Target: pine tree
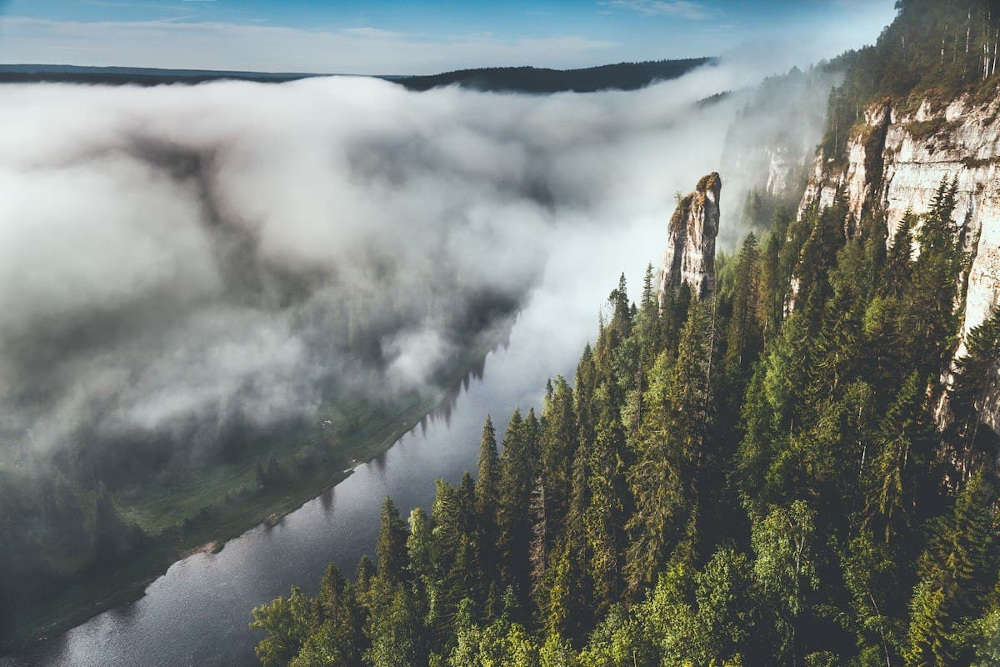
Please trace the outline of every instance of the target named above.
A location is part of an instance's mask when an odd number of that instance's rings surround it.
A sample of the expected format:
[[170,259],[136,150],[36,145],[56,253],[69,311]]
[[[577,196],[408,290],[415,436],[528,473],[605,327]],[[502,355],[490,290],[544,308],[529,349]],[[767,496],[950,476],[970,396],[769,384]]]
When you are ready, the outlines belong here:
[[735,377],[740,377],[747,372],[751,363],[755,360],[762,343],[761,335],[757,328],[757,321],[754,315],[758,310],[758,254],[756,237],[751,233],[744,242],[737,259],[734,281],[734,292],[732,296],[732,311],[726,336],[726,354],[724,363],[728,374]]
[[693,518],[698,501],[698,477],[710,420],[709,403],[710,394],[711,334],[706,330],[709,304],[701,304],[691,310],[680,339],[677,359],[672,363],[664,352],[650,375],[650,385],[645,402],[648,407],[642,430],[643,438],[639,459],[629,472],[629,482],[637,509],[628,524],[631,538],[627,568],[629,588],[633,593],[652,583]]
[[550,519],[547,511],[549,506],[547,489],[545,481],[542,475],[538,475],[533,485],[528,509],[531,528],[529,551],[529,559],[531,590],[532,595],[538,608],[542,608],[545,603],[544,599],[547,595],[546,584],[546,569],[549,557],[549,523]]
[[667,563],[670,547],[675,543],[686,498],[683,475],[680,465],[680,450],[671,421],[672,406],[668,402],[671,362],[667,353],[662,352],[650,375],[650,384],[645,401],[648,407],[643,424],[642,446],[638,462],[629,472],[628,480],[636,505],[636,511],[627,526],[630,538],[626,567],[628,588],[633,595],[643,588],[655,582],[659,569]]
[[579,445],[588,447],[593,443],[595,432],[596,418],[593,407],[593,401],[598,382],[597,371],[592,350],[589,342],[585,348],[576,369],[574,395],[579,434],[578,439]]
[[910,618],[908,636],[908,643],[903,655],[908,665],[944,666],[951,664],[950,645],[943,608],[945,600],[944,591],[930,580],[925,579],[916,587],[910,606]]
[[365,654],[366,662],[373,667],[410,667],[421,664],[427,664],[427,654],[424,642],[424,630],[414,611],[413,599],[406,585],[389,586],[385,592],[387,596],[378,603],[372,613],[369,631],[371,646]]
[[414,508],[409,517],[409,535],[407,539],[407,549],[410,571],[415,581],[428,585],[432,580],[434,574],[433,565],[433,550],[431,524],[426,512],[421,508]]
[[475,491],[476,523],[478,532],[479,560],[487,581],[495,581],[499,575],[498,529],[497,524],[500,499],[500,483],[501,469],[495,432],[491,417],[487,416],[483,426]]
[[407,532],[407,527],[400,515],[398,508],[391,498],[387,496],[383,503],[380,518],[380,528],[376,546],[376,551],[379,577],[387,582],[405,581],[407,572],[407,556],[406,552]]
[[544,514],[547,520],[544,539],[546,548],[552,548],[556,527],[561,526],[568,510],[570,492],[573,454],[577,448],[578,425],[574,404],[574,393],[564,378],[559,375],[554,383],[552,393],[545,405],[542,416],[542,430],[540,438],[540,477],[545,490]]
[[367,647],[363,631],[363,618],[351,585],[344,578],[335,566],[330,564],[321,582],[317,601],[320,609],[319,626],[314,627],[290,667],[313,667],[319,665],[334,667],[350,667],[359,664],[361,656]]
[[571,619],[574,614],[575,601],[572,590],[573,577],[569,546],[567,542],[557,551],[551,571],[551,582],[547,589],[547,598],[542,606],[542,625],[548,635],[553,636],[566,637],[571,630]]
[[476,498],[476,508],[481,522],[494,516],[499,502],[499,482],[500,472],[498,448],[491,416],[487,416],[483,425],[475,492]]
[[913,372],[902,386],[878,427],[870,464],[864,473],[865,525],[873,530],[879,529],[888,544],[897,533],[913,528],[919,508],[918,490],[927,471],[932,450],[936,442],[934,428],[929,422],[923,383],[919,381],[917,374]]
[[997,362],[1000,357],[1000,310],[996,310],[991,317],[970,332],[966,342],[966,354],[957,361],[949,402],[954,417],[951,432],[951,439],[960,470],[964,476],[971,475],[977,463],[987,463],[991,468],[995,466],[996,456],[996,436],[989,427],[983,424],[983,413],[987,403],[988,392],[998,386]]
[[601,416],[598,424],[594,443],[589,452],[589,475],[587,479],[590,501],[584,515],[589,553],[589,572],[593,587],[597,614],[603,613],[619,599],[622,589],[623,552],[625,547],[624,536],[624,487],[622,457],[624,438],[619,422],[602,387],[599,397]]
[[530,533],[529,502],[533,482],[536,477],[537,464],[538,423],[532,410],[526,419],[522,418],[519,410],[515,410],[508,425],[501,458],[500,500],[498,516],[500,563],[504,583],[513,586],[522,603],[526,601],[530,588],[530,571],[527,537]]
[[572,598],[572,612],[567,620],[568,636],[575,638],[580,637],[590,629],[593,617],[592,581],[589,576],[590,550],[587,537],[586,517],[590,502],[590,490],[588,482],[590,473],[589,460],[590,449],[586,446],[581,446],[576,451],[573,462],[570,500],[565,523],[565,539],[569,565],[567,587]]

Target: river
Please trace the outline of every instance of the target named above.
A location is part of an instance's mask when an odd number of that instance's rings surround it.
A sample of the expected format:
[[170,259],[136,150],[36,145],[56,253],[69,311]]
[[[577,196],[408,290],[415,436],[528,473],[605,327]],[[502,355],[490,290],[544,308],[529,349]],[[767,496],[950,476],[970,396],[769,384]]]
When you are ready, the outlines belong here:
[[[312,592],[330,561],[350,573],[362,555],[371,552],[375,541],[381,500],[389,493],[405,512],[416,506],[428,506],[433,498],[435,478],[457,481],[464,470],[474,470],[478,449],[478,435],[484,414],[492,410],[500,421],[506,419],[515,404],[534,402],[514,389],[498,396],[496,385],[474,379],[455,404],[448,419],[439,416],[406,435],[381,457],[358,467],[350,477],[289,515],[272,528],[260,526],[227,543],[219,554],[199,553],[174,564],[149,586],[141,600],[100,615],[55,640],[4,664],[87,667],[132,666],[138,667],[196,665],[200,667],[257,664],[252,648],[260,636],[248,627],[250,608],[287,592],[292,583]],[[507,361],[512,353],[501,348],[487,357],[486,374]]]
[[542,281],[523,308],[506,347],[495,350],[486,359],[482,379],[472,379],[445,417],[432,418],[403,437],[379,459],[360,465],[350,477],[287,516],[272,528],[260,526],[227,543],[219,553],[198,553],[172,565],[167,572],[148,586],[143,597],[128,605],[108,611],[25,653],[0,659],[0,667],[224,667],[257,665],[253,649],[261,635],[248,627],[251,608],[286,593],[293,584],[313,593],[329,562],[351,574],[361,556],[374,550],[381,501],[390,494],[405,514],[417,506],[430,507],[436,478],[457,482],[465,470],[475,471],[482,423],[489,412],[500,433],[514,408],[540,407],[546,380],[560,373],[570,379],[584,344],[596,334],[599,307],[626,266],[633,296],[638,296],[642,271],[647,261],[659,255],[664,226],[663,218],[645,218],[581,234],[567,235],[554,245]]
[[549,261],[545,276],[516,321],[507,347],[497,349],[486,358],[482,378],[470,380],[445,417],[432,417],[402,438],[382,456],[358,467],[350,477],[289,515],[272,528],[260,526],[227,543],[219,553],[198,553],[174,564],[147,588],[142,599],[99,615],[58,637],[18,655],[0,659],[0,667],[220,667],[258,665],[252,649],[261,636],[248,627],[251,608],[286,593],[293,583],[312,593],[329,563],[334,563],[347,573],[352,572],[361,556],[374,550],[380,504],[390,494],[405,514],[417,506],[430,507],[436,478],[457,482],[465,470],[475,471],[483,419],[490,413],[500,433],[514,408],[540,407],[546,379],[561,373],[570,378],[585,342],[596,333],[598,306],[615,284],[621,267],[642,268],[652,252],[651,238],[658,237],[661,221],[647,222],[630,231],[621,229],[598,245],[605,248],[603,259],[576,274],[579,258],[593,252],[595,239],[582,237],[562,243]]

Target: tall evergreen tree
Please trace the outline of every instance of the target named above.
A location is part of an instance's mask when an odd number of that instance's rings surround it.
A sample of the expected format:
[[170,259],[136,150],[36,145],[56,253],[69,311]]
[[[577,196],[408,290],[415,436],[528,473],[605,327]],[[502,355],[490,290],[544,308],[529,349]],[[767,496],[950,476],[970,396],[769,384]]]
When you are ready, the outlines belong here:
[[478,465],[478,473],[475,483],[475,503],[477,518],[479,560],[488,581],[495,581],[499,574],[498,526],[497,523],[500,498],[501,469],[495,431],[491,417],[487,416],[483,426]]
[[406,579],[407,565],[407,558],[406,545],[408,533],[406,524],[401,518],[398,508],[392,499],[387,496],[383,503],[380,518],[380,528],[376,546],[376,551],[379,577],[388,582],[394,582]]
[[953,413],[953,423],[951,431],[951,442],[957,463],[963,475],[970,476],[978,465],[986,465],[995,471],[998,440],[991,428],[983,423],[989,392],[998,388],[997,362],[1000,357],[1000,309],[984,322],[969,333],[966,342],[966,354],[958,359],[950,392],[949,404]]
[[597,614],[602,613],[619,600],[622,590],[622,574],[624,562],[625,483],[623,476],[622,454],[624,449],[624,433],[603,387],[598,396],[600,415],[594,443],[589,452],[587,484],[590,498],[584,517],[590,561],[589,568]]

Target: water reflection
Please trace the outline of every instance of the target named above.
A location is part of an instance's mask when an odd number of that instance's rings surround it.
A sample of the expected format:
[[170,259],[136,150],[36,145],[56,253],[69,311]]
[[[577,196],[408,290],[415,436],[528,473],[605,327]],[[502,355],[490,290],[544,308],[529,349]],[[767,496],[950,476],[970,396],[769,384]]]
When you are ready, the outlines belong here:
[[356,469],[352,476],[270,527],[261,525],[227,544],[219,553],[199,553],[172,565],[166,573],[150,585],[142,599],[99,616],[25,655],[0,661],[3,667],[42,666],[93,667],[118,664],[124,667],[257,665],[252,648],[260,637],[248,628],[249,609],[286,592],[293,583],[314,591],[328,563],[332,562],[351,573],[361,556],[372,551],[376,538],[380,500],[390,493],[405,512],[417,505],[428,506],[433,499],[433,480],[441,478],[457,482],[464,470],[475,470],[481,421],[489,410],[502,419],[496,405],[512,405],[521,400],[522,382],[505,388],[485,381],[493,368],[509,360],[509,350],[504,344],[480,363],[445,398],[440,407],[424,419],[388,451]]
[[[514,407],[540,406],[545,380],[561,373],[571,379],[580,350],[596,329],[595,301],[617,282],[621,267],[644,267],[660,229],[641,220],[611,230],[613,236],[600,245],[603,261],[581,272],[579,258],[593,256],[593,239],[581,234],[565,236],[550,261],[543,284],[533,295],[512,330],[511,338],[476,367],[443,412],[425,420],[379,459],[359,466],[351,477],[288,516],[270,530],[261,526],[226,544],[219,554],[197,554],[176,564],[147,588],[146,595],[128,608],[103,614],[24,656],[0,661],[0,667],[161,667],[257,665],[252,649],[260,637],[248,628],[249,609],[286,592],[293,583],[313,592],[330,561],[351,573],[361,556],[374,550],[380,502],[390,493],[405,514],[415,506],[431,506],[436,478],[457,483],[464,471],[475,469],[483,418],[489,413],[498,427],[505,424]],[[633,285],[641,284],[639,272],[629,278]]]

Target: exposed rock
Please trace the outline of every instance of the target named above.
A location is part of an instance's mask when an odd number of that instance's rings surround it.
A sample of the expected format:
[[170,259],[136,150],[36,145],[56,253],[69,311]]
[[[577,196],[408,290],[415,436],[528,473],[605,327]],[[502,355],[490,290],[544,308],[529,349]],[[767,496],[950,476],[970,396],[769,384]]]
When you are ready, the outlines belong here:
[[[862,131],[852,138],[848,146],[848,163],[838,166],[821,156],[816,160],[799,213],[815,203],[825,207],[832,202],[838,188],[842,187],[849,203],[849,232],[861,221],[868,210],[882,210],[887,217],[890,244],[907,210],[920,214],[928,211],[938,188],[944,179],[957,179],[957,203],[954,215],[965,249],[972,259],[966,290],[958,306],[963,308],[962,338],[986,319],[1000,301],[1000,117],[1000,98],[977,106],[967,97],[960,97],[944,108],[933,109],[927,101],[914,113],[905,113],[886,102],[869,108]],[[988,424],[1000,432],[1000,393],[998,389],[990,403]],[[965,353],[964,343],[958,348],[957,357]]]
[[802,155],[787,148],[768,151],[768,179],[766,185],[766,192],[774,197],[784,198],[793,193],[799,184],[804,172]]
[[805,194],[799,207],[799,218],[807,207],[817,203],[822,208],[832,205],[837,192],[842,188],[848,201],[849,209],[846,233],[853,234],[864,214],[883,208],[880,195],[885,182],[886,148],[886,139],[893,118],[891,102],[887,101],[868,108],[865,114],[865,122],[861,130],[848,142],[848,157],[846,166],[838,165],[821,155],[817,158],[807,185]]
[[689,284],[697,295],[704,296],[713,289],[715,278],[715,254],[716,238],[719,232],[721,179],[718,173],[713,173],[699,180],[695,191],[680,201],[670,221],[667,244],[659,289],[659,300],[662,308],[667,290],[676,290],[683,284]]
[[720,171],[727,174],[727,206],[724,210],[718,243],[726,249],[737,248],[749,224],[768,225],[772,215],[754,218],[748,205],[753,197],[774,206],[794,206],[800,199],[807,174],[807,168],[823,135],[829,96],[833,87],[842,81],[842,74],[838,67],[823,65],[804,72],[794,68],[787,74],[767,79],[745,100],[745,104],[727,130]]

